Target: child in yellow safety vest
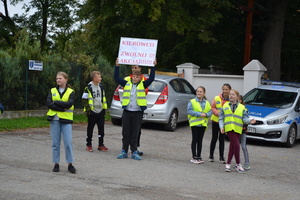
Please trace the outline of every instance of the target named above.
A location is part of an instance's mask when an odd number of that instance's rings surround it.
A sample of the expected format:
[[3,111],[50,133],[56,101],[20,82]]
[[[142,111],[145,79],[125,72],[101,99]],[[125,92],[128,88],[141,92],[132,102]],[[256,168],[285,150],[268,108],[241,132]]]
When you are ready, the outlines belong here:
[[235,168],[239,173],[244,173],[245,171],[242,166],[240,162],[240,137],[242,133],[243,129],[243,124],[253,124],[257,121],[254,119],[250,119],[247,113],[247,111],[244,105],[238,102],[239,92],[232,89],[229,94],[229,102],[225,103],[222,108],[219,117],[219,124],[222,135],[226,133],[230,141],[228,157],[225,167],[226,172],[231,172],[231,161],[234,155],[236,163]]
[[[125,78],[126,81],[128,81],[133,78],[133,74],[136,72],[142,72],[142,70],[141,66],[137,65],[133,65],[131,66],[132,74],[126,77]],[[140,124],[138,136],[137,141],[137,145],[138,149],[137,151],[139,156],[142,156],[143,154],[142,150],[141,152],[140,149],[140,145],[141,131],[141,127],[142,125]],[[140,76],[141,77],[141,81],[144,81],[148,79],[149,78],[145,77],[142,73]],[[145,89],[146,95],[148,94],[148,90],[150,89],[146,88]]]
[[222,107],[225,103],[229,101],[229,93],[231,89],[231,88],[230,84],[226,83],[222,85],[222,93],[214,97],[214,99],[211,104],[212,110],[211,122],[212,130],[212,136],[210,146],[210,153],[209,160],[210,162],[214,162],[214,152],[216,145],[218,139],[219,141],[219,162],[223,164],[225,164],[224,152],[225,140],[225,135],[220,133],[219,123],[219,117],[220,111]]
[[58,72],[56,76],[56,80],[57,86],[52,88],[48,94],[46,104],[49,109],[47,113],[47,120],[50,121],[50,130],[52,141],[52,160],[54,164],[53,172],[59,172],[61,138],[63,138],[64,143],[65,151],[66,162],[68,163],[68,171],[72,173],[76,173],[76,170],[72,163],[74,162],[72,139],[72,130],[73,116],[75,96],[74,90],[67,84],[68,79],[68,75],[64,72]]
[[116,157],[119,159],[128,158],[128,152],[129,146],[132,153],[131,158],[137,160],[141,160],[139,153],[138,155],[137,144],[138,136],[142,119],[143,112],[147,107],[146,93],[145,89],[154,81],[155,75],[155,70],[156,60],[153,64],[155,65],[151,69],[150,75],[148,79],[142,82],[141,72],[134,72],[132,78],[128,80],[119,77],[119,72],[120,64],[117,58],[116,65],[114,71],[114,78],[116,82],[120,85],[124,87],[123,92],[122,106],[123,110],[122,119],[122,148],[121,153]]
[[92,71],[90,77],[91,77],[91,81],[84,90],[82,97],[82,104],[84,107],[84,112],[86,113],[88,120],[87,132],[86,143],[86,150],[93,153],[92,142],[93,132],[95,124],[97,124],[98,132],[98,151],[108,151],[108,148],[104,144],[104,138],[105,134],[104,131],[105,117],[107,106],[106,98],[104,89],[102,83],[101,85],[102,79],[100,71]]
[[[242,136],[241,134],[240,140],[241,146],[243,151],[245,164],[244,165],[244,170],[250,170],[250,164],[248,152],[246,139],[247,133],[247,129],[248,125],[246,124],[244,124],[243,127]],[[239,99],[238,97],[239,103],[240,103],[244,105],[243,95],[239,95]]]
[[196,96],[195,98],[190,100],[187,107],[187,111],[189,123],[192,133],[192,140],[191,144],[192,156],[191,162],[197,164],[205,163],[204,162],[201,157],[202,145],[203,137],[206,129],[208,125],[208,119],[211,115],[212,113],[210,104],[207,100],[205,96],[206,89],[202,86],[199,86],[196,90]]

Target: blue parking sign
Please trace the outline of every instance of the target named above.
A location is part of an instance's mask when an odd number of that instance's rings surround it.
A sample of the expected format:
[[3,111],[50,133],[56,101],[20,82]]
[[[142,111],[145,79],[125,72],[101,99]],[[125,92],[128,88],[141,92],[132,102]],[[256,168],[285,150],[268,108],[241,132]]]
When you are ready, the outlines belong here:
[[43,69],[43,62],[39,61],[31,60],[29,60],[29,70],[33,70],[42,71]]

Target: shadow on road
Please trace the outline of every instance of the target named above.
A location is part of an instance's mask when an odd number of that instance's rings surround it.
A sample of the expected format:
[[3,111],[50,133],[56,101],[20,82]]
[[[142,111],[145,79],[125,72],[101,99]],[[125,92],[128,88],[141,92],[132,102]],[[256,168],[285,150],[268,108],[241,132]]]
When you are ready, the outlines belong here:
[[[260,146],[269,147],[275,147],[290,148],[283,145],[285,144],[276,142],[258,141],[258,140],[247,139],[247,144],[250,145]],[[295,146],[296,146],[300,145],[300,140],[297,140],[294,145]]]

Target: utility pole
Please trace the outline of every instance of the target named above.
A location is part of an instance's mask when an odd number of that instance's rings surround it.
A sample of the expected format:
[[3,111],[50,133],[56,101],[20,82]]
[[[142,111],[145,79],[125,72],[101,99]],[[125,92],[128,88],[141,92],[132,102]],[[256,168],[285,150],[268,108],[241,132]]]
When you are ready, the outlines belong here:
[[247,15],[246,33],[245,37],[245,41],[244,58],[244,66],[248,64],[250,61],[251,44],[252,36],[252,28],[253,10],[254,0],[248,0],[248,7],[242,7],[241,9],[248,12]]

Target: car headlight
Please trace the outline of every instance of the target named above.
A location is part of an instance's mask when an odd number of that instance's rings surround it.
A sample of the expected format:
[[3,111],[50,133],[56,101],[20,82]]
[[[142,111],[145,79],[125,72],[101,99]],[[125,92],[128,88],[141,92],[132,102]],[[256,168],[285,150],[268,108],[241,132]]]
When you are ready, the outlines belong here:
[[284,123],[288,115],[286,115],[282,116],[283,117],[273,119],[267,120],[267,124],[270,125],[280,124]]

